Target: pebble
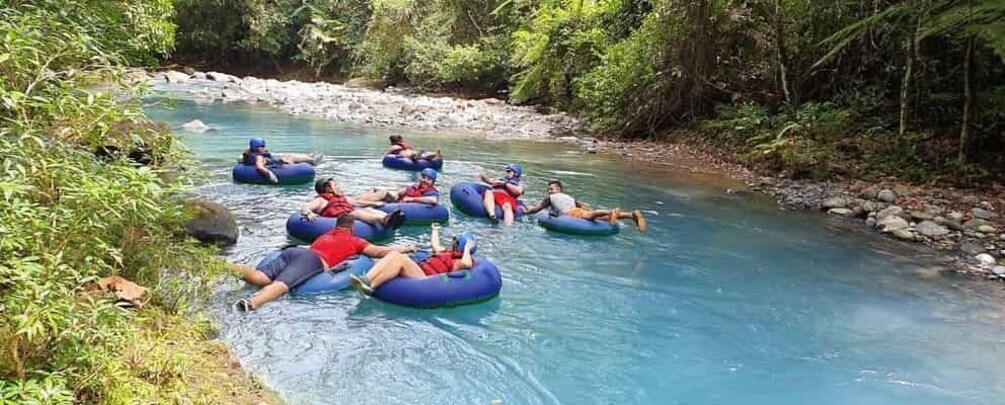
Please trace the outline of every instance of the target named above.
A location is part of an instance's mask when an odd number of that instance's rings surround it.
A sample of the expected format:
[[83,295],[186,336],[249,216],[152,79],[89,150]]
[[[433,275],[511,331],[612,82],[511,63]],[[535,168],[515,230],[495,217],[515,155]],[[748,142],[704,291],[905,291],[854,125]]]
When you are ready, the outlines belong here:
[[876,221],[874,217],[870,217],[865,220],[866,225],[870,227],[874,227],[876,225]]
[[940,225],[933,221],[929,220],[926,220],[921,222],[915,227],[918,232],[923,235],[929,237],[940,237],[945,235],[949,233],[949,230],[945,227]]
[[896,230],[905,229],[909,226],[906,220],[900,217],[894,216],[890,216],[883,219],[877,221],[877,227],[881,228],[883,232],[891,232]]
[[966,255],[973,256],[981,253],[985,251],[983,247],[975,243],[971,242],[964,242],[959,246],[959,250]]
[[992,273],[1000,277],[1005,276],[1005,266],[994,266],[991,270]]
[[895,205],[886,208],[878,212],[876,216],[877,221],[881,222],[885,219],[891,216],[898,216],[902,214],[904,210],[900,207]]
[[980,227],[988,225],[987,221],[982,219],[972,219],[962,224],[966,229],[975,230],[979,229]]
[[954,221],[962,223],[965,217],[963,213],[955,211],[953,211],[948,214],[947,213],[947,218]]
[[846,199],[838,197],[833,197],[835,198],[830,198],[825,200],[822,204],[822,208],[826,210],[835,208],[842,209],[847,207],[848,203]]
[[895,236],[900,239],[905,240],[915,240],[915,234],[910,231],[906,229],[897,229],[892,232],[894,236]]
[[991,212],[984,209],[979,208],[975,208],[971,210],[971,212],[974,218],[986,220],[993,218],[995,214]]
[[921,221],[934,219],[936,215],[932,213],[923,211],[913,210],[915,211],[910,211],[910,215],[913,219]]
[[897,197],[896,193],[892,190],[888,189],[880,190],[877,195],[877,199],[884,202],[891,203],[895,201]]
[[826,212],[829,214],[842,216],[846,217],[850,217],[855,215],[855,212],[853,210],[846,208],[832,208]]
[[995,258],[989,254],[985,253],[981,253],[976,256],[977,261],[980,263],[981,267],[989,269],[995,266],[996,262]]
[[992,234],[998,231],[997,230],[997,229],[989,225],[983,225],[977,228],[979,232]]

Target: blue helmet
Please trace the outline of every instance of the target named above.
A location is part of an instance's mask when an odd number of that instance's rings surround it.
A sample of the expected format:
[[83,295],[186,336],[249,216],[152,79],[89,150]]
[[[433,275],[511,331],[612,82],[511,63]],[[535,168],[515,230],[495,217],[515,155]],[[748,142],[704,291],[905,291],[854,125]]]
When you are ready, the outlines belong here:
[[249,144],[250,148],[265,147],[266,143],[264,139],[260,137],[250,138]]
[[522,174],[522,168],[520,164],[513,163],[511,164],[506,164],[505,169],[513,171],[516,177],[520,177]]
[[434,181],[438,180],[437,179],[438,174],[436,170],[431,168],[425,168],[420,172],[421,176],[425,176],[428,177]]
[[472,256],[477,250],[477,243],[474,235],[466,232],[454,236],[454,241],[453,250],[459,252],[463,252],[464,247],[470,244],[472,245],[471,252]]

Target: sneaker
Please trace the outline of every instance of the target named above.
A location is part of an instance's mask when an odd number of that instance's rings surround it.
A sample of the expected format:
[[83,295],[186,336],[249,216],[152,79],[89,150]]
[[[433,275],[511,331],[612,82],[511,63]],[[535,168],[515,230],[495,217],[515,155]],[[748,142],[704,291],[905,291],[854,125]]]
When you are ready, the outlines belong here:
[[405,220],[405,214],[399,209],[390,213],[385,219],[385,225],[392,229],[397,229],[401,227]]
[[310,154],[310,155],[313,159],[311,163],[311,164],[316,166],[317,165],[321,163],[324,157],[323,153],[319,152],[315,152]]
[[635,221],[636,226],[639,231],[645,231],[647,226],[645,220],[641,211],[639,210],[634,210],[632,213],[633,220]]
[[609,223],[612,225],[618,224],[617,223],[621,214],[621,209],[619,208],[614,208],[611,212],[609,216]]
[[367,296],[371,295],[373,292],[373,288],[370,286],[368,278],[364,275],[365,276],[358,276],[352,273],[349,277],[350,285],[361,293]]
[[254,308],[250,300],[246,299],[243,299],[238,301],[235,305],[235,306],[239,311],[248,312],[249,312],[255,309]]

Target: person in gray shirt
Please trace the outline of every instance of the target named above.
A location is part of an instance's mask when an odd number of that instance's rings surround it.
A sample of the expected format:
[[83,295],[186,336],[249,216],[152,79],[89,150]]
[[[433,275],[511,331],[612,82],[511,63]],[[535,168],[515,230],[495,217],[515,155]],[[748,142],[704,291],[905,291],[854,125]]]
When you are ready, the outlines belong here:
[[619,207],[612,210],[591,210],[588,205],[563,192],[563,184],[559,181],[555,180],[549,182],[547,186],[548,195],[539,203],[527,210],[527,214],[533,214],[549,207],[551,216],[560,216],[564,215],[589,220],[606,220],[613,225],[620,219],[631,219],[635,222],[635,226],[641,231],[646,231],[646,222],[640,210],[635,210],[630,213],[622,212]]

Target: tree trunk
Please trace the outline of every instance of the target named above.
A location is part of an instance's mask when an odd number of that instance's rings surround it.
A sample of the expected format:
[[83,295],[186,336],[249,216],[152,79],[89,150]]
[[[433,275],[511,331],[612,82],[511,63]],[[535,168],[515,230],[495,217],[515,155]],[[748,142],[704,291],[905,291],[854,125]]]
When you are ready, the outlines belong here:
[[[905,71],[902,80],[900,96],[900,104],[899,127],[898,134],[900,142],[905,138],[909,111],[910,91],[910,87],[912,82],[914,63],[916,56],[916,43],[917,29],[911,31],[905,41],[906,60],[905,67]],[[920,18],[917,23],[917,27],[920,28]]]
[[775,8],[773,24],[774,28],[776,58],[778,66],[782,90],[787,104],[791,106],[793,102],[792,94],[790,90],[786,61],[784,45],[784,36],[782,20],[782,11],[781,0],[775,0]]
[[964,63],[964,104],[957,158],[958,164],[962,165],[966,163],[968,150],[971,136],[970,131],[972,116],[972,103],[973,105],[971,75],[973,55],[973,35],[967,37],[967,42]]

